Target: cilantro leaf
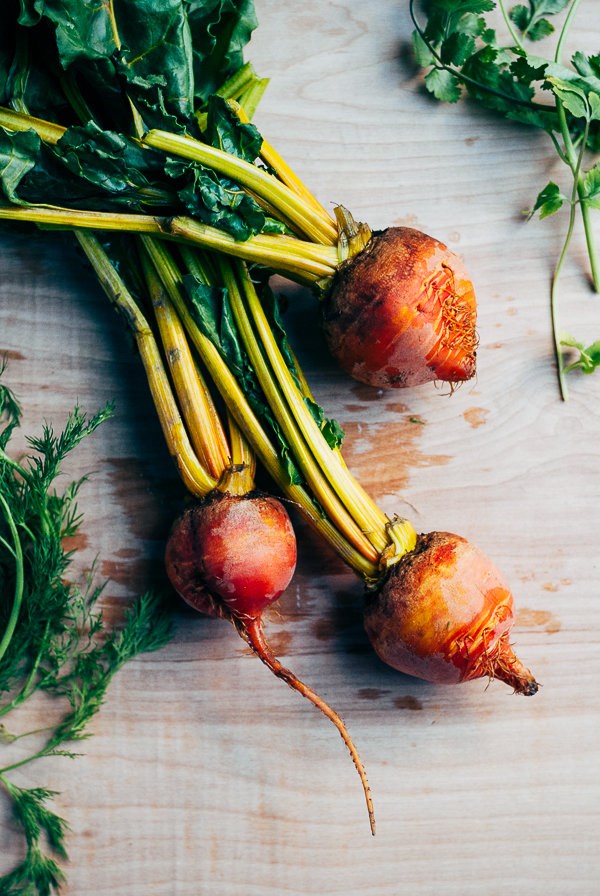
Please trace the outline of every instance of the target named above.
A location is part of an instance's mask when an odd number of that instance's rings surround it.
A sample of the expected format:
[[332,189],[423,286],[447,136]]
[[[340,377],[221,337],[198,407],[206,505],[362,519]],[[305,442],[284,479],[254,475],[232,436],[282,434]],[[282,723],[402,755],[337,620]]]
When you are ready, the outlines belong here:
[[586,173],[584,178],[585,200],[586,204],[591,208],[600,209],[600,163],[599,163]]
[[576,348],[579,352],[579,358],[575,361],[564,368],[565,373],[569,372],[575,369],[579,369],[585,374],[590,375],[600,364],[600,341],[596,341],[585,349],[584,343],[578,342],[570,333],[562,332],[559,336],[560,345],[570,348]]
[[457,102],[461,95],[461,89],[459,81],[452,73],[442,69],[434,68],[425,78],[425,83],[427,90],[433,94],[439,100],[453,103]]
[[551,181],[547,185],[539,194],[531,214],[540,211],[540,220],[557,212],[562,206],[565,201],[569,202],[570,200],[562,194],[558,186]]

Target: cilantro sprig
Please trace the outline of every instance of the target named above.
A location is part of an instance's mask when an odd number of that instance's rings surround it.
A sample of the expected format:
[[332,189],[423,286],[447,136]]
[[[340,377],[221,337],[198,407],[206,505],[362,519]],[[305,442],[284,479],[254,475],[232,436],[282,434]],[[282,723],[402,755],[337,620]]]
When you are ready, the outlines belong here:
[[45,756],[78,756],[68,746],[92,736],[87,726],[102,705],[109,683],[120,668],[139,653],[163,648],[171,636],[171,621],[159,597],[148,592],[130,608],[120,630],[107,631],[96,605],[104,586],[94,586],[92,569],[82,590],[64,579],[74,554],[64,549],[62,539],[75,534],[82,520],[75,499],[87,476],[71,484],[60,494],[52,487],[68,454],[113,413],[110,404],[89,419],[77,407],[58,436],[47,423],[40,437],[27,439],[33,455],[17,461],[7,454],[9,439],[22,418],[18,401],[10,389],[0,382],[0,514],[0,696],[0,717],[5,717],[40,689],[67,704],[62,716],[48,728],[15,734],[0,722],[0,748],[31,735],[47,734],[42,746],[19,761],[3,764],[0,758],[0,784],[13,806],[14,816],[25,837],[25,854],[21,864],[0,879],[0,896],[49,896],[66,878],[55,858],[66,859],[67,822],[47,807],[56,793],[43,787],[21,788],[11,780],[10,772]]
[[[464,89],[470,96],[509,119],[541,128],[549,135],[561,160],[570,170],[574,186],[567,196],[551,181],[539,192],[529,216],[537,212],[541,219],[556,213],[565,205],[569,208],[569,221],[563,247],[553,276],[551,288],[551,309],[554,343],[561,397],[566,400],[568,396],[565,374],[576,368],[590,374],[597,364],[587,361],[565,364],[562,347],[584,349],[570,335],[565,342],[559,331],[557,313],[559,276],[572,238],[577,210],[582,216],[594,288],[600,292],[600,262],[591,224],[590,211],[600,208],[600,163],[584,170],[585,152],[600,152],[600,55],[587,56],[581,52],[574,53],[570,68],[563,64],[565,42],[581,0],[532,0],[509,9],[503,0],[432,0],[426,4],[427,22],[421,25],[415,11],[415,0],[409,0],[414,25],[413,42],[417,63],[428,70],[424,85],[438,100],[454,103],[459,100]],[[530,51],[529,46],[548,37],[556,31],[550,18],[568,9],[553,58],[546,58]],[[513,43],[505,46],[500,43],[494,29],[489,27],[485,17],[497,4],[504,18]],[[539,90],[545,91],[549,101],[539,102]]]

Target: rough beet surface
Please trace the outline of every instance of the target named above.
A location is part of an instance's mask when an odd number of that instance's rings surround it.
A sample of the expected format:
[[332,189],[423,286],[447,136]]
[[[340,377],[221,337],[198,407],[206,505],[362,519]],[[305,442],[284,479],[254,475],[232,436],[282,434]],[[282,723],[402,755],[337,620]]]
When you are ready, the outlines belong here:
[[508,642],[509,633],[514,623],[513,598],[507,584],[496,566],[477,548],[465,539],[449,533],[435,532],[418,537],[417,547],[392,568],[381,591],[368,605],[365,612],[365,628],[376,651],[382,660],[401,671],[433,682],[456,683],[484,676],[499,678],[513,687],[516,692],[528,695],[537,692],[537,685],[531,674],[515,656]]
[[362,252],[341,266],[323,305],[323,329],[330,351],[343,369],[360,381],[382,388],[401,388],[438,380],[454,383],[473,378],[476,368],[476,304],[473,286],[461,261],[440,242],[415,229],[396,226],[374,236]]

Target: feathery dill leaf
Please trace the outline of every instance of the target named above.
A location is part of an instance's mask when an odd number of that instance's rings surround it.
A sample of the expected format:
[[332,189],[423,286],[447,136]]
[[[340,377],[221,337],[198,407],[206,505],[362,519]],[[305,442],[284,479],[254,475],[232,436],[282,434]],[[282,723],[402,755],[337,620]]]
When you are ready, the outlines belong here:
[[96,605],[104,586],[95,586],[93,567],[83,589],[64,580],[74,552],[65,550],[61,540],[76,533],[82,519],[75,500],[87,476],[69,484],[60,494],[52,487],[68,454],[113,413],[110,403],[89,419],[77,406],[58,436],[49,424],[44,424],[41,437],[26,439],[34,454],[17,462],[6,453],[13,430],[20,424],[21,411],[14,393],[0,382],[0,543],[0,694],[6,697],[0,704],[0,717],[5,716],[40,689],[66,703],[63,717],[47,729],[16,734],[0,723],[0,746],[34,734],[48,733],[42,746],[24,758],[0,768],[0,782],[12,803],[15,819],[24,834],[27,853],[16,869],[0,878],[0,896],[50,896],[66,879],[52,855],[66,860],[67,822],[49,809],[47,804],[57,793],[44,788],[20,788],[6,774],[43,756],[78,756],[67,745],[91,737],[88,725],[103,703],[111,679],[124,664],[142,652],[161,649],[171,637],[171,620],[159,596],[148,592],[127,610],[122,627],[107,632]]

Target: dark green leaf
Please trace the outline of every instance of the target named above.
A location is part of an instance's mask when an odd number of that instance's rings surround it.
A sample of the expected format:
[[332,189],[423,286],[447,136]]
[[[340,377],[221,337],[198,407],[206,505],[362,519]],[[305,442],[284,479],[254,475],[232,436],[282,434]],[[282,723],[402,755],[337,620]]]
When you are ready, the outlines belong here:
[[425,84],[428,90],[439,100],[453,103],[457,102],[461,95],[461,88],[459,83],[454,75],[446,70],[435,68],[425,77]]
[[11,132],[0,127],[0,181],[3,193],[10,202],[18,204],[25,204],[23,199],[19,197],[17,191],[23,178],[35,165],[39,154],[41,142],[39,137],[33,130],[17,132]]
[[413,46],[416,60],[418,64],[423,67],[427,67],[434,64],[435,58],[429,49],[426,43],[418,31],[414,31],[412,35]]
[[470,13],[478,15],[484,12],[490,11],[494,9],[497,4],[492,0],[433,0],[433,5],[455,16]]
[[570,201],[561,192],[558,186],[551,181],[539,194],[536,200],[532,213],[539,210],[540,212],[540,219],[550,216],[559,210],[565,201]]
[[164,171],[164,158],[161,154],[141,149],[134,141],[115,132],[102,130],[92,121],[85,126],[69,128],[57,144],[56,151],[65,167],[78,177],[99,188],[103,192],[110,193],[113,200],[124,202],[128,205],[138,207],[148,204],[174,204],[174,197],[158,186],[158,178]]
[[551,35],[555,30],[553,25],[546,19],[542,18],[537,21],[527,32],[527,36],[532,42],[539,41]]
[[222,85],[228,77],[243,64],[243,50],[257,24],[253,0],[186,0],[185,4],[189,26],[192,38],[193,54],[194,86],[195,95],[202,103]]
[[169,159],[165,166],[165,172],[171,177],[180,181],[176,184],[177,194],[190,213],[205,223],[222,229],[240,241],[245,241],[255,234],[261,232],[265,222],[265,214],[255,201],[235,182],[195,162],[177,159]]
[[43,15],[55,26],[55,38],[62,64],[65,69],[79,59],[92,59],[111,56],[117,50],[118,42],[111,19],[109,3],[99,3],[95,0],[28,0],[23,5],[23,11],[19,20],[22,25],[32,26],[37,24]]
[[252,124],[242,123],[224,99],[216,95],[209,98],[208,109],[207,127],[204,137],[209,144],[239,158],[254,164],[258,156],[263,142],[262,137],[257,128]]
[[510,10],[510,19],[516,24],[518,29],[522,32],[525,31],[529,24],[531,16],[531,10],[523,5],[517,5]]
[[523,56],[518,56],[516,60],[511,63],[510,70],[518,80],[529,86],[534,81],[540,81],[544,79],[546,70],[548,66],[548,61],[538,66],[531,65],[531,57]]
[[192,41],[187,16],[186,4],[181,0],[161,0],[157,3],[146,0],[128,0],[114,3],[119,35],[122,42],[120,72],[127,80],[130,93],[135,102],[140,104],[140,111],[149,126],[158,126],[165,116],[172,117],[181,125],[191,121],[194,110],[194,82]]
[[440,53],[442,61],[445,64],[460,67],[475,50],[475,40],[462,33],[454,32],[443,42]]

